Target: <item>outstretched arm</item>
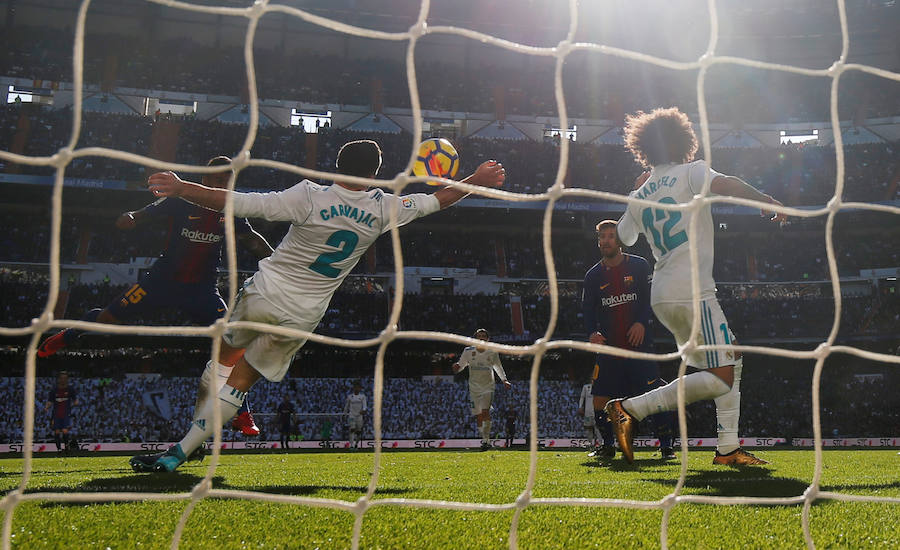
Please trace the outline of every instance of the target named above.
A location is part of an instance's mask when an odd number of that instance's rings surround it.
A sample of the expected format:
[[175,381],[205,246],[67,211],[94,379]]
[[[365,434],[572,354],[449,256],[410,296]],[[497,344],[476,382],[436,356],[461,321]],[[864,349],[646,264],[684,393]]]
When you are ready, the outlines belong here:
[[148,187],[153,194],[158,197],[179,197],[192,203],[210,209],[220,211],[224,209],[228,191],[224,189],[207,187],[201,184],[183,180],[172,171],[154,173],[148,180]]
[[[712,181],[710,185],[710,191],[716,194],[754,200],[783,207],[783,204],[769,195],[759,191],[739,178],[732,176],[717,176]],[[782,223],[787,221],[787,215],[783,213],[767,211],[763,209],[761,211],[763,215],[773,214],[770,219],[774,222]]]
[[[499,162],[491,160],[483,163],[478,167],[474,173],[461,181],[473,185],[491,188],[497,188],[501,187],[505,179],[505,170]],[[452,186],[448,186],[437,191],[433,194],[439,201],[441,210],[451,206],[469,194]]]

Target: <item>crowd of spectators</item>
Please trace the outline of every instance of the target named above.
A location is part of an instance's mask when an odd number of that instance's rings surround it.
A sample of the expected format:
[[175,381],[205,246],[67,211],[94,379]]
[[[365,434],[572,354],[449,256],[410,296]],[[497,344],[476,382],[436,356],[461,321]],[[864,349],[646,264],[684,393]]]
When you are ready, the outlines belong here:
[[[177,91],[247,97],[247,85],[242,45],[205,45],[189,37],[135,41],[133,36],[90,29],[85,40],[84,82],[99,85],[108,90],[117,87]],[[256,45],[254,60],[258,93],[261,98],[356,105],[381,104],[392,107],[410,107],[406,69],[402,58],[387,59],[376,54],[354,56],[306,52],[298,53]],[[501,110],[509,114],[552,115],[557,112],[553,83],[555,62],[552,58],[526,56],[509,63],[490,62],[473,51],[465,63],[451,63],[428,54],[416,56],[417,83],[423,108],[447,111],[490,112]],[[623,113],[674,103],[696,114],[696,73],[620,61],[599,62],[591,55],[569,55],[562,75],[569,116],[621,120]],[[792,120],[827,120],[830,88],[821,80],[779,71],[764,72],[743,67],[722,65],[714,67],[706,85],[706,101],[713,121],[774,122]],[[0,75],[45,81],[71,81],[73,30],[10,26],[0,41]],[[895,82],[851,70],[840,79],[842,117],[896,115],[900,110]],[[893,32],[885,20],[870,16],[864,29],[867,35]],[[659,50],[656,54],[670,56],[674,53]],[[823,55],[813,49],[809,55]]]
[[[118,376],[106,377],[73,377],[72,383],[78,392],[80,405],[73,411],[75,436],[81,441],[171,441],[187,428],[193,408],[197,383],[196,377]],[[900,432],[900,398],[894,389],[899,381],[895,371],[847,356],[834,356],[826,362],[821,389],[823,435],[827,436],[854,437],[893,436]],[[811,393],[813,362],[751,354],[745,360],[742,395],[741,435],[764,437],[812,437]],[[476,437],[475,425],[468,406],[468,386],[464,375],[427,378],[385,378],[383,397],[383,437],[387,439],[435,439]],[[250,393],[250,401],[263,431],[262,439],[278,439],[278,425],[274,412],[286,396],[295,408],[293,435],[306,439],[321,440],[324,422],[333,423],[332,439],[346,438],[342,409],[355,378],[288,378],[279,383],[258,383]],[[538,434],[539,438],[582,437],[581,421],[576,412],[582,379],[547,379],[542,377],[538,383]],[[494,397],[494,435],[499,438],[503,432],[504,418],[511,413],[516,416],[516,437],[526,437],[530,428],[528,412],[529,389],[526,375],[512,377],[511,389],[498,388]],[[24,378],[0,378],[0,399],[9,406],[0,421],[0,442],[22,441]],[[715,434],[714,408],[709,402],[688,406],[688,429],[691,436],[704,437]],[[35,407],[36,439],[49,440],[49,413],[43,409],[55,379],[40,377],[37,384]],[[172,417],[158,417],[142,404],[144,392],[164,391]],[[361,379],[370,408],[373,402],[371,378]],[[371,407],[366,417],[365,437],[372,437]],[[791,413],[772,415],[789,402]],[[226,441],[241,437],[225,429]]]
[[[795,146],[713,149],[713,166],[721,172],[736,175],[791,206],[824,205],[835,193],[836,167],[834,147]],[[559,160],[559,148],[553,141],[507,140],[471,137],[455,140],[461,159],[460,177],[470,173],[482,162],[493,158],[504,163],[509,176],[504,189],[519,193],[544,193],[555,181]],[[898,197],[896,143],[848,145],[844,149],[846,174],[842,199],[846,201],[888,201]],[[628,194],[634,177],[642,171],[622,146],[572,142],[566,186]],[[0,149],[11,150],[17,135],[27,136],[24,155],[50,156],[69,143],[72,113],[70,109],[50,110],[45,108],[8,106],[0,108]],[[85,113],[78,147],[99,146],[156,157],[152,145],[155,121],[147,116]],[[208,159],[220,154],[234,155],[242,147],[248,130],[246,125],[194,119],[179,122],[176,162],[204,165]],[[369,133],[324,127],[318,132],[315,169],[332,172],[337,151],[346,140],[376,138],[385,153],[380,176],[387,179],[405,170],[413,144],[410,133]],[[308,166],[306,136],[300,128],[260,127],[251,151],[253,157],[280,161],[301,167]],[[67,177],[141,181],[147,176],[144,167],[102,157],[84,157],[73,160],[66,168]],[[296,173],[253,166],[241,175],[237,187],[263,190],[284,189],[303,178]],[[7,164],[5,170],[50,175],[53,168]]]
[[[820,288],[807,286],[795,292],[780,285],[755,286],[720,284],[719,298],[733,331],[742,340],[798,339],[804,341],[823,341],[831,331],[835,313],[835,304],[830,292],[822,292]],[[427,330],[469,335],[478,327],[488,327],[497,339],[532,341],[545,333],[550,317],[550,297],[545,284],[543,289],[521,296],[523,333],[515,335],[510,297],[506,295],[409,293],[404,296],[399,325],[401,330]],[[364,288],[346,289],[336,293],[317,331],[326,335],[351,338],[370,337],[385,329],[394,297],[390,289]],[[900,331],[900,297],[894,292],[869,285],[862,295],[845,294],[842,300],[838,337],[843,340],[864,337],[897,335]],[[38,317],[45,305],[49,283],[46,276],[3,270],[0,274],[0,297],[4,298],[0,316],[3,327],[27,326],[33,318]],[[129,286],[101,282],[92,284],[72,284],[65,317],[78,319],[89,309],[106,306]],[[557,322],[553,335],[555,339],[582,338],[585,332],[578,285],[574,284],[574,292],[560,294]],[[164,309],[132,321],[138,324],[181,326],[190,323],[179,310]],[[668,334],[659,326],[656,337],[665,340]]]

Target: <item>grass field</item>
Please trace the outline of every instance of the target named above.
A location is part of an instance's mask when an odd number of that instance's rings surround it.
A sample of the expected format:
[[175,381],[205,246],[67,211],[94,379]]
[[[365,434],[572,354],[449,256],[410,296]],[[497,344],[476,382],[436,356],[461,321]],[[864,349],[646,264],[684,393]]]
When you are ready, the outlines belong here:
[[[29,501],[14,508],[12,546],[16,548],[167,548],[186,501],[79,504]],[[190,517],[182,541],[181,548],[349,548],[354,516],[341,510],[228,499],[206,499],[199,503]],[[411,498],[493,503],[512,503],[526,485],[528,452],[514,451],[386,451],[376,498]],[[220,488],[355,501],[365,492],[373,465],[373,453],[312,452],[308,453],[232,454],[223,456],[213,484]],[[451,511],[387,506],[373,508],[364,515],[361,548],[508,548],[512,511],[490,512]],[[661,512],[593,507],[529,506],[522,515],[519,530],[519,548],[659,548]],[[679,462],[661,463],[640,452],[634,467],[620,460],[603,467],[580,451],[540,451],[534,497],[578,497],[656,500],[671,492],[679,475]],[[725,506],[678,504],[672,512],[669,539],[670,548],[802,548],[801,506]],[[73,492],[128,491],[177,493],[189,491],[205,474],[209,459],[167,475],[134,474],[127,465],[127,456],[36,458],[29,492]],[[757,454],[773,463],[769,466],[739,470],[711,466],[711,450],[691,452],[685,494],[724,496],[792,496],[801,495],[814,475],[813,451],[763,451]],[[900,548],[900,504],[820,501],[811,510],[812,535],[818,548]],[[826,451],[821,489],[852,494],[900,497],[900,457],[895,450]],[[4,494],[20,483],[22,459],[1,459],[0,488]]]

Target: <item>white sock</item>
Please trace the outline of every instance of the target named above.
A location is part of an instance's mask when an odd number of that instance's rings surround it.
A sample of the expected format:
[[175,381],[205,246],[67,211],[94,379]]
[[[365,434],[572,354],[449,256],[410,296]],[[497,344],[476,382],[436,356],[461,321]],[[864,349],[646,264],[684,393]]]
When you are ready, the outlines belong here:
[[593,426],[586,426],[585,428],[584,426],[585,436],[588,441],[589,445],[592,444],[595,438],[595,431]]
[[203,410],[203,406],[207,400],[210,394],[210,381],[213,377],[213,369],[217,370],[217,375],[215,379],[215,393],[217,394],[226,383],[233,369],[233,368],[214,361],[208,361],[200,379],[197,396],[195,403],[194,414],[193,420],[197,420],[199,413]]
[[[639,421],[652,414],[677,409],[677,387],[678,379],[637,397],[629,398],[622,403],[626,410]],[[684,377],[685,399],[687,404],[702,400],[715,398],[727,393],[730,389],[728,385],[714,374],[704,371],[700,371]]]
[[483,438],[486,442],[490,440],[491,426],[492,424],[490,420],[486,420],[483,424]]
[[[214,433],[215,427],[213,422],[214,406],[214,400],[207,399],[201,411],[193,422],[188,432],[180,442],[181,448],[186,456],[196,449]],[[243,403],[247,393],[231,387],[226,384],[218,393],[219,402],[221,407],[221,416],[223,423],[231,419]]]
[[730,391],[715,399],[717,420],[717,451],[721,454],[727,454],[739,448],[739,442],[738,431],[740,411],[740,385],[742,366],[742,358],[734,366],[734,380]]

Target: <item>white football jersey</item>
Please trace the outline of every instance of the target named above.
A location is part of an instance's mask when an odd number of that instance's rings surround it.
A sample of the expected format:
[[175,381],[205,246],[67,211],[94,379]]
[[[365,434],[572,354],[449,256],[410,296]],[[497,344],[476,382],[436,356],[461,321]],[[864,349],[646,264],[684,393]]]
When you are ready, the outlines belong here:
[[593,418],[594,414],[593,402],[592,387],[593,385],[589,383],[584,385],[580,394],[578,408],[584,410],[584,416],[588,418]]
[[496,351],[490,350],[478,351],[475,346],[465,347],[458,362],[462,370],[469,367],[469,387],[472,394],[488,393],[494,391],[495,385],[494,371],[506,383],[507,377],[500,361],[499,355]]
[[[618,236],[626,246],[634,245],[640,233],[644,234],[652,249],[656,261],[651,289],[651,304],[692,301],[691,266],[688,239],[689,214],[678,211],[661,209],[630,203],[618,224]],[[706,173],[710,173],[710,179],[723,175],[707,167],[706,162],[701,160],[686,164],[670,164],[654,167],[649,178],[640,188],[632,192],[629,196],[665,203],[677,204],[686,203],[701,191]],[[714,233],[711,209],[707,206],[698,212],[697,242],[701,299],[715,296],[715,283],[713,279]]]
[[361,393],[358,394],[350,393],[346,399],[343,413],[348,414],[352,417],[358,416],[367,410],[367,399],[365,395]]
[[318,322],[324,315],[331,297],[365,252],[379,236],[390,229],[390,210],[393,203],[398,205],[398,225],[404,225],[418,218],[439,211],[439,200],[430,194],[393,195],[376,188],[365,191],[354,191],[337,185],[323,186],[307,180],[303,181],[281,192],[259,193],[234,193],[234,216],[261,218],[272,221],[290,221],[291,227],[271,256],[260,261],[258,271],[252,277],[253,284],[264,298],[296,319]]

